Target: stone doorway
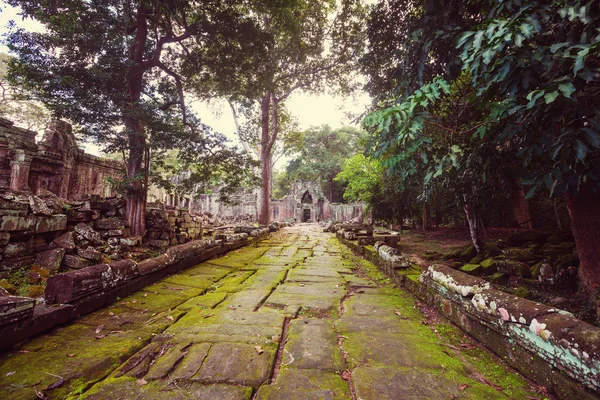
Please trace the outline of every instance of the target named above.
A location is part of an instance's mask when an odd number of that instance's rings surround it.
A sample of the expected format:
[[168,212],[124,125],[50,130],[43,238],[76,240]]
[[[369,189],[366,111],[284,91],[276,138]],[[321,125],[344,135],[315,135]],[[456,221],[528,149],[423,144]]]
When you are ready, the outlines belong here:
[[310,220],[310,209],[307,208],[303,209],[303,210],[301,222],[306,222]]

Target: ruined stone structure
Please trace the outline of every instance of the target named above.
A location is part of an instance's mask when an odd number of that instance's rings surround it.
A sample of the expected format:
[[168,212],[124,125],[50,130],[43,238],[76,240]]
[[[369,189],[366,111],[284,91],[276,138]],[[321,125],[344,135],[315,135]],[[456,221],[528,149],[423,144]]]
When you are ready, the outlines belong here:
[[[304,181],[296,181],[290,193],[281,199],[271,199],[271,221],[282,221],[294,218],[299,222],[313,222],[330,219],[338,221],[345,221],[363,217],[364,203],[352,203],[348,204],[336,203],[330,203],[322,191],[318,182]],[[245,216],[256,218],[258,211],[258,191],[244,193],[234,196],[232,205],[223,204],[219,199],[219,191],[215,188],[214,193],[201,195],[191,201],[190,207],[194,211],[213,214],[231,218]]]
[[108,177],[118,178],[122,174],[123,168],[120,163],[87,154],[78,147],[70,125],[66,122],[55,120],[51,121],[40,142],[36,144],[35,137],[37,132],[15,127],[11,121],[0,118],[0,188],[6,188],[16,191],[36,194],[43,190],[47,190],[62,198],[73,199],[85,194],[95,194],[105,196],[109,196],[114,194],[107,181]]

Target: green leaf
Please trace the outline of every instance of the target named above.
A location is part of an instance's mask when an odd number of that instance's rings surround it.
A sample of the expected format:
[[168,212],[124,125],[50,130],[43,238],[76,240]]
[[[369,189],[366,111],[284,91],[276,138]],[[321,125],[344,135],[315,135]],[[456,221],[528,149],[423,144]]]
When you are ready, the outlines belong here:
[[532,198],[535,193],[537,189],[537,185],[535,186],[533,186],[527,193],[525,198],[528,199]]
[[589,128],[583,128],[583,131],[587,134],[588,138],[588,142],[594,147],[596,148],[600,148],[600,135],[595,131]]
[[570,44],[567,42],[563,42],[559,43],[556,43],[550,46],[550,51],[554,54],[559,50],[564,47],[568,46]]
[[576,150],[577,158],[579,161],[583,161],[584,160],[587,153],[587,147],[584,143],[579,140],[576,140]]
[[544,96],[545,103],[548,104],[554,102],[557,97],[559,96],[559,92],[557,91],[553,91],[555,92],[546,93]]
[[457,48],[462,47],[469,38],[474,35],[474,32],[467,31],[462,33],[458,36],[457,44],[456,46]]
[[451,148],[451,149],[454,153],[458,153],[463,151],[462,150],[458,145],[453,145]]
[[570,98],[571,98],[571,96],[576,90],[573,84],[569,82],[568,83],[558,84],[558,89],[565,97]]

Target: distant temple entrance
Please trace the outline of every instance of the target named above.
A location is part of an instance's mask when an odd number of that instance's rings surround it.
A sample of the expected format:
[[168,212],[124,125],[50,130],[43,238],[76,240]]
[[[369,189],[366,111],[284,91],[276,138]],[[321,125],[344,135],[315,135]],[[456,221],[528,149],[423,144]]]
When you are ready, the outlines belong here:
[[309,208],[305,208],[303,211],[301,222],[308,222],[310,220],[310,216],[311,212]]

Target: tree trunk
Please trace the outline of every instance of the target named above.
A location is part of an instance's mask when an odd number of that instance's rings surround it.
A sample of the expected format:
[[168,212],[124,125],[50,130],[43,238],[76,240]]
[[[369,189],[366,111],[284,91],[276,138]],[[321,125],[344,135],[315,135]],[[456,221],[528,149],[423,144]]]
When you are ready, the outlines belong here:
[[261,176],[262,186],[260,191],[261,201],[258,219],[259,224],[265,225],[269,224],[270,220],[270,174],[271,170],[270,155],[270,149],[269,144],[270,140],[269,133],[269,122],[270,102],[271,98],[270,93],[267,92],[263,97],[261,101],[261,167],[262,165]]
[[130,230],[132,236],[143,236],[145,233],[145,222],[146,194],[147,188],[145,184],[147,173],[144,162],[144,155],[146,151],[146,144],[144,135],[139,123],[135,118],[126,118],[125,124],[128,131],[129,143],[129,155],[127,165],[127,176],[130,180],[127,191],[127,199],[126,210],[128,223]]
[[571,228],[575,239],[580,261],[579,274],[581,288],[584,293],[593,299],[598,307],[598,303],[600,292],[600,192],[593,193],[589,184],[583,184],[578,195],[567,195],[567,206],[571,222]]
[[481,252],[481,242],[478,235],[478,220],[477,216],[476,207],[472,203],[467,197],[467,195],[464,195],[464,209],[466,218],[468,223],[470,234],[474,247],[478,254]]
[[429,228],[429,208],[427,204],[424,204],[423,208],[422,221],[423,226],[422,227],[423,231],[427,231]]
[[333,178],[329,177],[328,179],[329,197],[329,202],[332,203],[333,203]]
[[149,161],[145,134],[138,116],[139,102],[142,91],[144,70],[142,63],[148,31],[146,17],[147,11],[144,3],[140,3],[137,10],[136,37],[130,48],[130,65],[127,72],[128,103],[124,108],[124,123],[127,133],[129,144],[129,153],[127,163],[127,178],[130,180],[127,191],[126,213],[131,235],[136,236],[143,236],[145,232],[145,216],[147,189],[148,165]]
[[525,193],[523,187],[519,185],[517,189],[513,189],[511,194],[511,198],[515,220],[520,228],[529,229],[533,229],[532,219],[531,217],[528,200],[525,197]]

